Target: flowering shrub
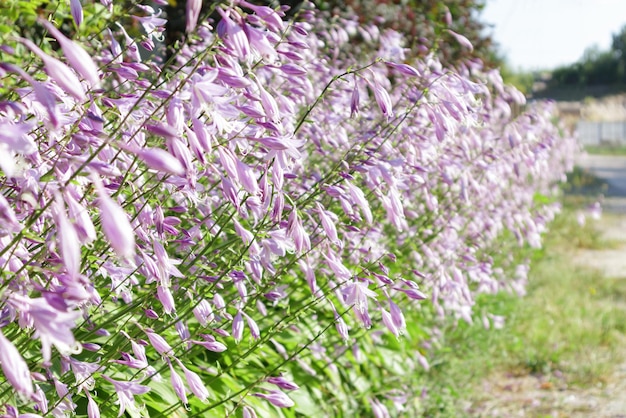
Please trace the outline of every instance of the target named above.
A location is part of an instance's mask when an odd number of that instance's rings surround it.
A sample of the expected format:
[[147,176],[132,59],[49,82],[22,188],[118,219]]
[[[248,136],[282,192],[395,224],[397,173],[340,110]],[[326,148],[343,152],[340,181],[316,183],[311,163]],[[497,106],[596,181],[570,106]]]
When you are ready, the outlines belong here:
[[[187,1],[187,36],[169,62],[162,62],[158,41],[166,21],[158,9],[141,4],[132,9],[143,33],[135,38],[119,24],[91,36],[69,38],[57,28],[54,14],[35,21],[47,39],[8,38],[2,53],[3,100],[0,107],[0,290],[0,397],[5,417],[86,415],[215,416],[236,413],[246,417],[282,415],[290,407],[302,413],[389,415],[390,408],[411,410],[415,394],[406,376],[429,364],[421,351],[407,352],[402,365],[390,364],[384,348],[404,338],[426,340],[428,323],[418,321],[422,311],[471,321],[476,294],[506,290],[523,292],[528,266],[497,255],[501,238],[509,234],[521,245],[540,246],[540,235],[559,207],[537,196],[550,196],[571,164],[576,145],[550,122],[551,105],[539,102],[516,114],[525,97],[504,84],[495,70],[483,74],[476,63],[452,72],[433,58],[411,62],[403,47],[401,35],[341,19],[330,21],[305,6],[291,23],[281,20],[281,11],[239,0],[215,7],[221,19],[214,29],[200,17],[200,1]],[[106,1],[83,10],[79,1],[71,1],[70,13],[77,28],[89,16],[104,14],[114,21],[125,12]],[[454,34],[462,46],[472,47],[462,35]]]

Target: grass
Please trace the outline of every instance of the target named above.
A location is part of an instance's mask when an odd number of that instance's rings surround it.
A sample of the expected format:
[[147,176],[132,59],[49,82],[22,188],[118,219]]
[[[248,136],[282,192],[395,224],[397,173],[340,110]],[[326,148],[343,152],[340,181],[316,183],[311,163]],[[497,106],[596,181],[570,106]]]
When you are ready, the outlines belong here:
[[477,305],[479,309],[507,317],[505,328],[498,330],[486,330],[479,322],[471,325],[462,323],[447,330],[441,346],[447,348],[436,352],[432,368],[426,377],[426,385],[431,395],[425,403],[424,416],[458,417],[475,415],[469,412],[486,399],[483,386],[486,381],[493,383],[503,376],[535,376],[546,385],[544,389],[570,387],[583,389],[605,384],[615,366],[625,360],[626,351],[622,347],[626,330],[626,280],[603,278],[600,272],[575,266],[571,260],[577,250],[614,248],[616,243],[603,239],[596,225],[589,222],[582,228],[576,221],[576,212],[567,206],[564,213],[554,221],[547,236],[544,249],[534,254],[527,295],[521,298],[506,294],[482,297]]
[[567,181],[563,186],[564,192],[568,195],[568,199],[572,202],[568,206],[573,207],[577,204],[582,204],[583,200],[587,200],[591,197],[596,197],[604,193],[608,190],[608,185],[605,180],[597,177],[589,171],[577,166],[575,166],[571,173],[568,174]]
[[598,145],[591,145],[585,146],[585,151],[590,154],[605,155],[626,155],[626,146],[618,143],[608,143],[610,144]]

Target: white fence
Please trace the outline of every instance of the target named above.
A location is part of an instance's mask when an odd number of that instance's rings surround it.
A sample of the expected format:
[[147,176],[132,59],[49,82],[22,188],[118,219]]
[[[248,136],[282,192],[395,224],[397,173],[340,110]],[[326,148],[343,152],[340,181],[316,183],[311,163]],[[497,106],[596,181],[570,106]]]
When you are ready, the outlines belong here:
[[580,142],[584,145],[617,144],[626,145],[626,121],[610,122],[601,122],[579,121],[577,124],[577,134]]

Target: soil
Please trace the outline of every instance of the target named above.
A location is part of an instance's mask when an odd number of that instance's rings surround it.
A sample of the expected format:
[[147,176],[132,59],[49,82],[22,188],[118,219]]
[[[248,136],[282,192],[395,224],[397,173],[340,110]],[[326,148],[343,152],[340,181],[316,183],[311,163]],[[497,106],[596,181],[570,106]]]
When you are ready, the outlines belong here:
[[[626,418],[626,363],[622,363],[594,387],[580,388],[569,386],[557,370],[549,375],[507,372],[503,372],[493,375],[483,383],[484,395],[479,401],[467,406],[466,410],[471,417],[559,417]],[[593,173],[609,185],[602,207],[606,214],[600,220],[596,221],[604,239],[612,243],[609,248],[600,250],[580,249],[572,254],[572,261],[578,265],[598,269],[607,278],[626,279],[626,157],[606,156],[594,156],[582,158],[579,165]]]
[[[484,396],[472,405],[467,405],[466,411],[473,417],[518,417],[619,418],[626,418],[626,363],[622,363],[594,387],[578,388],[569,386],[558,370],[548,374],[529,374],[523,371],[516,373],[511,371],[498,373],[483,382]],[[596,268],[603,272],[606,278],[626,278],[626,214],[607,214],[596,224],[601,228],[604,238],[614,243],[614,248],[603,250],[579,249],[572,255],[572,260],[582,266]]]

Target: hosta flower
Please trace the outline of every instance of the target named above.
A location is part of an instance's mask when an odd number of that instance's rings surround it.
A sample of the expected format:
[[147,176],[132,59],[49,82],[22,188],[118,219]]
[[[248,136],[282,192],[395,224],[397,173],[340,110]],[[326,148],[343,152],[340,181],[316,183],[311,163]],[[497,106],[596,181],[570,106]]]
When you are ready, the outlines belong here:
[[397,327],[393,321],[389,312],[383,308],[381,308],[381,312],[383,324],[389,329],[389,331],[397,337],[401,334]]
[[83,10],[81,2],[81,0],[70,0],[70,8],[71,14],[75,23],[77,27],[81,27],[80,26],[83,20]]
[[243,320],[242,313],[241,311],[238,311],[232,323],[232,333],[233,337],[237,343],[242,340],[244,328],[244,324]]
[[196,397],[202,401],[204,401],[208,398],[209,394],[207,389],[199,375],[194,372],[190,370],[181,363],[180,360],[176,359],[177,362],[184,372],[185,378],[190,390]]
[[267,382],[276,385],[282,389],[287,390],[295,390],[299,389],[299,386],[293,382],[281,376],[277,376],[279,377],[271,377],[267,379]]
[[345,296],[345,303],[348,305],[353,307],[355,314],[363,321],[365,326],[367,327],[369,323],[368,308],[368,298],[376,299],[377,293],[368,288],[368,284],[366,282],[359,280],[354,280],[350,283],[341,291]]
[[100,410],[97,404],[87,391],[86,395],[88,399],[87,412],[87,414],[88,418],[100,418]]
[[252,408],[248,406],[244,406],[243,409],[242,414],[243,418],[257,418],[257,416],[256,412]]
[[76,342],[71,330],[76,326],[76,321],[81,315],[80,311],[66,310],[61,310],[50,304],[48,299],[43,297],[35,298],[31,298],[15,294],[10,294],[9,303],[17,309],[27,314],[29,320],[32,321],[32,325],[35,330],[35,336],[40,340],[41,344],[42,357],[44,362],[49,362],[51,358],[51,347],[54,345],[61,354],[66,356],[70,354],[80,352],[80,347]]
[[172,353],[172,348],[166,341],[163,337],[149,329],[144,330],[144,331],[148,337],[150,343],[157,352],[162,355],[166,356]]
[[103,231],[111,246],[118,255],[123,258],[130,257],[135,254],[135,240],[134,231],[128,219],[127,215],[121,207],[110,198],[99,179],[95,183],[99,197],[98,202],[98,206],[100,210],[100,217]]
[[74,224],[73,225],[81,241],[81,243],[86,244],[90,243],[96,239],[96,230],[89,214],[88,209],[84,207],[70,195],[64,195],[64,199],[68,206],[70,218],[74,220]]
[[273,31],[278,32],[282,30],[284,25],[283,21],[277,12],[271,8],[267,6],[253,4],[247,1],[243,0],[239,0],[238,3],[242,6],[247,8],[251,10],[267,24]]
[[274,405],[281,408],[289,408],[295,405],[294,401],[290,399],[287,395],[280,391],[271,391],[267,394],[263,393],[255,393],[252,395],[258,397],[268,401]]
[[166,151],[158,148],[150,148],[146,147],[137,151],[137,154],[141,160],[145,162],[150,168],[167,173],[179,176],[183,176],[185,173],[185,169],[179,160]]
[[197,24],[199,16],[201,11],[202,5],[202,0],[187,0],[186,5],[186,26],[185,30],[187,34],[193,32]]
[[175,310],[175,305],[174,298],[171,292],[169,287],[158,285],[157,288],[157,298],[161,303],[166,314],[172,314]]
[[374,95],[376,101],[383,115],[389,118],[393,117],[394,113],[392,108],[392,104],[391,99],[388,93],[380,84],[376,79],[371,85]]
[[260,331],[257,324],[252,317],[244,313],[248,327],[250,330],[251,335],[253,339],[258,340],[260,337]]
[[447,28],[447,32],[451,34],[463,47],[467,49],[471,52],[474,48],[472,44],[469,40],[469,39],[462,35]]
[[305,252],[311,249],[311,244],[309,236],[307,232],[305,231],[301,221],[297,213],[297,210],[294,209],[289,216],[287,233],[289,237],[293,240],[295,245],[296,251],[301,252]]
[[371,399],[370,404],[372,408],[372,413],[375,418],[390,418],[390,415],[388,410],[387,407],[375,398]]
[[120,406],[120,410],[117,417],[121,417],[127,409],[131,413],[138,414],[139,409],[135,403],[134,395],[141,395],[150,391],[150,387],[140,384],[136,381],[121,381],[115,380],[106,375],[102,375],[102,377],[113,385],[118,398],[117,402]]
[[0,366],[6,379],[11,385],[15,391],[22,395],[26,398],[30,398],[34,393],[32,380],[29,369],[25,361],[16,348],[0,331]]
[[249,42],[241,25],[238,21],[242,18],[232,9],[225,11],[218,7],[216,8],[222,18],[217,26],[218,34],[223,37],[230,51],[234,53],[236,57],[245,60],[248,56],[250,49]]
[[[4,234],[1,233],[2,231],[11,232],[18,232],[21,228],[18,220],[11,206],[4,196],[0,194],[0,236]],[[0,168],[2,165],[0,162]]]
[[183,381],[179,374],[175,371],[170,361],[168,359],[168,363],[170,370],[170,380],[174,391],[183,404],[188,404],[188,399],[186,393],[187,391]]
[[205,341],[192,340],[191,342],[194,344],[203,346],[205,348],[210,351],[217,352],[222,352],[227,350],[227,347],[223,344],[215,340],[213,337],[208,336],[206,337],[211,337]]
[[351,117],[353,117],[359,113],[360,95],[358,84],[356,82],[356,78],[354,87],[352,91],[350,105],[351,113]]
[[62,260],[66,268],[68,273],[73,280],[77,280],[80,272],[81,254],[80,244],[77,233],[74,227],[70,222],[66,215],[64,207],[60,195],[56,197],[56,202],[58,229],[58,237]]
[[66,58],[71,66],[90,83],[92,87],[97,88],[100,84],[97,67],[91,57],[80,45],[64,36],[54,25],[46,20],[40,18],[39,22],[56,38],[60,45]]
[[71,95],[80,102],[83,102],[86,98],[84,90],[79,80],[69,67],[58,60],[48,55],[44,52],[36,45],[32,41],[22,38],[18,39],[40,58],[42,59],[46,68],[48,74],[63,90]]
[[193,314],[200,324],[205,327],[214,320],[214,316],[213,311],[210,304],[206,299],[202,299],[192,310]]

